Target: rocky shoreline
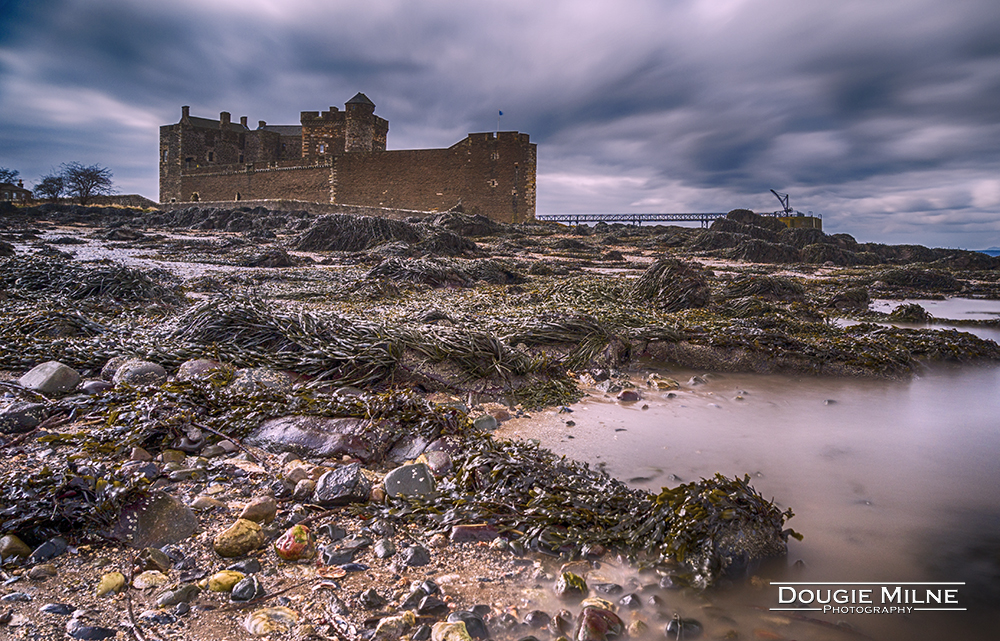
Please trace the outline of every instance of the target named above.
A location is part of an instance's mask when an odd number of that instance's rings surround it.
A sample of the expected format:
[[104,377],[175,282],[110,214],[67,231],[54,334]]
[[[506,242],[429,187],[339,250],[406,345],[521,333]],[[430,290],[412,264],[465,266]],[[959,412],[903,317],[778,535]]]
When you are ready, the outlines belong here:
[[[678,611],[663,595],[751,577],[759,561],[784,554],[787,517],[742,480],[716,477],[650,495],[532,445],[492,439],[497,423],[539,407],[570,403],[589,389],[617,393],[624,404],[642,398],[628,374],[642,367],[886,377],[908,376],[928,362],[972,363],[1000,360],[997,344],[963,332],[892,325],[934,321],[910,305],[885,315],[868,309],[872,299],[959,295],[1000,298],[1000,260],[971,252],[864,245],[844,236],[775,228],[774,221],[739,209],[707,230],[605,226],[585,231],[538,225],[506,226],[455,211],[409,222],[269,210],[154,211],[46,206],[0,216],[0,366],[9,372],[0,384],[3,473],[0,622],[16,638],[225,639],[245,633],[340,639],[572,638],[589,641],[626,636],[689,638],[702,629],[721,638],[742,638],[735,621]],[[632,584],[614,583],[604,570],[620,566],[636,568]],[[654,372],[645,385],[666,390],[682,384]]]

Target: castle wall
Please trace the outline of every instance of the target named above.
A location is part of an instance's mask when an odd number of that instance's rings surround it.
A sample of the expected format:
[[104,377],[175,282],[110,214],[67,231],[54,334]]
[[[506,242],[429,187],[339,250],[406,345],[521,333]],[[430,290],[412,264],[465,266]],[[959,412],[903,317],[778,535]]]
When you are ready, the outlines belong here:
[[507,222],[522,222],[534,218],[535,198],[536,147],[525,133],[509,132],[474,134],[446,149],[385,151],[388,121],[374,115],[374,106],[362,93],[347,103],[347,111],[301,112],[301,126],[277,126],[247,130],[245,117],[237,126],[224,111],[218,121],[192,117],[184,106],[180,123],[160,127],[160,199],[163,203],[280,199],[403,210],[442,211],[461,203],[466,210]]
[[534,195],[535,145],[529,142],[528,135],[502,131],[497,137],[492,134],[473,134],[449,149],[409,150],[346,154],[338,159],[335,202],[381,207],[414,209],[428,211],[450,209],[460,202],[467,211],[480,213],[496,220],[508,222],[522,222],[534,217]]
[[230,167],[206,167],[185,171],[181,181],[179,201],[226,201],[268,199],[280,194],[283,198],[324,203],[330,201],[331,178],[334,171],[334,163],[329,159],[305,165],[302,159],[286,161]]

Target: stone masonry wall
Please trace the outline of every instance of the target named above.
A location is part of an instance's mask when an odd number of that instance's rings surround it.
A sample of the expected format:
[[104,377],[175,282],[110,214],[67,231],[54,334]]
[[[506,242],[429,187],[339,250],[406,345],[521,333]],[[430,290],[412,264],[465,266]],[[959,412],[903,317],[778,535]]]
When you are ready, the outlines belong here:
[[301,159],[297,161],[280,161],[257,167],[251,165],[241,168],[202,168],[186,171],[181,181],[181,201],[225,201],[263,199],[279,194],[289,199],[319,202],[330,202],[330,191],[334,165],[330,160],[305,167]]

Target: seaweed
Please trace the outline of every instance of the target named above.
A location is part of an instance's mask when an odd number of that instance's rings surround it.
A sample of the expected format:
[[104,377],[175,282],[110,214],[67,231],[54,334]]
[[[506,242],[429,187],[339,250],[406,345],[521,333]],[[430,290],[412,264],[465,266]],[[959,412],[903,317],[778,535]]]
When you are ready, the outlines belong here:
[[691,264],[668,258],[663,258],[652,264],[643,274],[633,286],[632,293],[637,299],[648,301],[662,311],[672,312],[688,308],[705,306],[710,301],[710,292],[706,278],[701,269]]
[[738,545],[730,539],[738,534],[753,542],[742,548],[752,559],[783,553],[785,540],[791,532],[782,530],[783,523],[792,516],[791,510],[781,511],[750,487],[748,479],[728,479],[722,476],[680,486],[672,490],[664,488],[658,496],[632,489],[602,471],[591,470],[588,465],[560,457],[530,442],[498,441],[486,435],[469,435],[462,449],[453,454],[454,473],[440,482],[436,496],[392,499],[385,507],[369,505],[355,509],[360,513],[378,513],[415,522],[433,532],[443,532],[458,524],[488,522],[527,549],[569,558],[581,556],[588,547],[599,545],[623,553],[632,560],[652,565],[672,562],[683,567],[679,572],[695,587],[707,587],[731,568]]

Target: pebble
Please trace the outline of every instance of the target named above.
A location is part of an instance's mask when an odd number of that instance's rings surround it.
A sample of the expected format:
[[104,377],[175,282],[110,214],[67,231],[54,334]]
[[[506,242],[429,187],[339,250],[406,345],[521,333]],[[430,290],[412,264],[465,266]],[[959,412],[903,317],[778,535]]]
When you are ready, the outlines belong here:
[[46,541],[37,547],[30,555],[28,559],[28,564],[37,564],[51,559],[57,557],[66,552],[68,545],[65,539],[61,537],[55,537]]
[[637,390],[631,389],[624,389],[617,394],[616,398],[621,402],[636,402],[641,400],[641,395]]
[[305,478],[297,482],[292,493],[292,499],[298,501],[308,501],[313,494],[316,488],[316,482],[310,478]]
[[430,563],[430,554],[427,549],[421,546],[414,546],[403,549],[400,553],[400,557],[403,563],[408,566],[422,566]]
[[473,612],[467,611],[456,611],[448,615],[447,622],[464,622],[467,633],[474,639],[486,639],[490,638],[490,634],[486,625],[482,618]]
[[642,602],[638,595],[632,593],[627,595],[626,595],[619,600],[619,604],[629,610],[636,610],[642,608]]
[[373,548],[373,552],[377,558],[382,559],[390,558],[396,553],[396,549],[391,539],[387,538],[383,538],[376,542]]
[[181,381],[194,380],[202,380],[207,379],[213,374],[224,370],[226,368],[220,362],[210,359],[194,359],[183,362],[178,368],[176,378]]
[[684,619],[675,614],[672,620],[668,622],[665,628],[665,633],[668,639],[695,639],[701,636],[703,632],[703,627],[701,623],[694,619]]
[[556,595],[565,599],[582,599],[588,594],[588,588],[584,579],[575,573],[569,572],[562,572],[555,583],[554,590]]
[[213,542],[213,547],[216,553],[223,557],[236,557],[243,556],[265,544],[266,538],[258,524],[252,521],[240,518],[226,530],[216,536]]
[[12,557],[21,558],[28,557],[32,552],[31,548],[26,545],[20,538],[15,535],[7,535],[0,538],[0,557],[7,559]]
[[119,572],[112,572],[103,575],[95,591],[96,597],[103,597],[112,594],[117,594],[124,590],[126,586],[126,581],[124,575]]
[[297,561],[316,557],[316,548],[313,536],[309,529],[302,525],[295,525],[289,529],[274,542],[274,549],[279,558],[286,561]]
[[71,605],[60,603],[47,603],[39,608],[40,612],[62,616],[67,616],[73,613],[77,609]]
[[80,386],[81,391],[88,395],[95,396],[107,392],[114,388],[113,384],[102,380],[88,380],[83,382]]
[[[399,639],[416,624],[416,618],[413,612],[407,611],[397,615],[385,617],[380,620],[374,632],[372,639],[374,641],[395,641]],[[415,633],[410,639],[416,640]]]
[[419,463],[405,465],[395,468],[386,475],[383,482],[387,494],[393,498],[401,496],[407,497],[414,496],[426,496],[434,492],[435,486],[433,475],[427,465]]
[[140,590],[144,590],[162,587],[170,581],[169,577],[162,572],[157,570],[146,570],[135,576],[132,582],[133,587]]
[[417,614],[423,616],[441,616],[448,613],[450,609],[447,603],[434,595],[427,595],[421,599],[416,609]]
[[371,492],[371,480],[364,474],[360,463],[356,462],[326,472],[318,480],[314,496],[316,503],[326,508],[367,501]]
[[230,595],[231,601],[238,602],[244,602],[253,600],[264,596],[266,592],[257,576],[250,576],[243,579],[233,586]]
[[358,599],[364,609],[372,610],[379,609],[387,603],[387,600],[380,595],[378,593],[374,588],[370,588],[361,592]]
[[47,406],[39,403],[15,402],[0,411],[0,433],[7,434],[21,434],[30,431],[46,418]]
[[273,634],[284,634],[290,632],[298,621],[298,614],[289,608],[278,606],[258,610],[249,614],[244,622],[244,628],[251,634],[255,636],[261,636]]
[[155,610],[147,610],[140,613],[137,617],[139,619],[146,622],[158,625],[169,625],[177,622],[177,617],[169,613]]
[[137,571],[142,572],[148,570],[156,570],[160,572],[166,572],[171,569],[173,563],[167,555],[160,549],[151,547],[147,547],[141,551],[136,561]]
[[119,632],[114,629],[97,626],[84,625],[77,619],[73,618],[67,623],[66,630],[69,635],[74,638],[86,641],[100,641],[104,639],[108,639],[116,636]]
[[127,356],[117,356],[108,360],[102,368],[100,373],[101,379],[109,382],[113,380],[114,375],[122,364],[132,359]]
[[214,574],[208,579],[207,586],[209,591],[214,592],[231,592],[234,588],[234,586],[244,579],[245,575],[241,572],[229,570],[224,570]]
[[34,580],[43,581],[49,578],[55,577],[58,573],[56,567],[52,564],[44,563],[33,567],[28,573],[28,578]]
[[193,509],[206,510],[216,508],[226,508],[227,504],[224,502],[211,497],[202,495],[195,498],[190,505]]
[[524,621],[530,628],[540,629],[545,627],[551,622],[551,617],[543,611],[539,610],[533,610],[524,616]]
[[260,572],[262,569],[260,562],[254,558],[248,558],[242,560],[227,567],[226,569],[247,574],[254,574]]
[[259,523],[269,523],[275,520],[277,509],[277,504],[276,499],[272,496],[259,496],[253,498],[244,508],[241,513],[239,518]]
[[112,377],[112,381],[115,385],[124,384],[135,387],[140,386],[156,386],[165,383],[168,377],[167,373],[163,367],[155,363],[136,359],[126,361],[119,366]]
[[458,621],[456,622],[438,622],[433,625],[431,632],[431,641],[471,641],[472,638],[469,633],[464,622]]
[[157,606],[163,608],[189,602],[200,592],[200,588],[196,585],[191,583],[185,583],[172,590],[168,590],[157,597]]
[[494,432],[498,427],[498,423],[497,418],[489,414],[485,414],[476,418],[473,423],[475,429],[482,431]]

